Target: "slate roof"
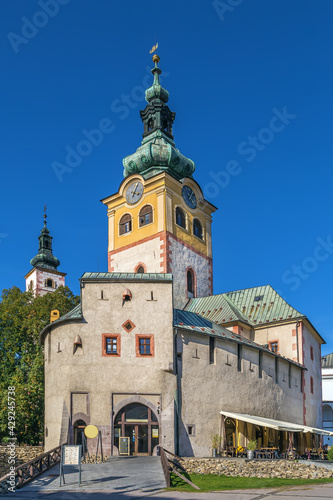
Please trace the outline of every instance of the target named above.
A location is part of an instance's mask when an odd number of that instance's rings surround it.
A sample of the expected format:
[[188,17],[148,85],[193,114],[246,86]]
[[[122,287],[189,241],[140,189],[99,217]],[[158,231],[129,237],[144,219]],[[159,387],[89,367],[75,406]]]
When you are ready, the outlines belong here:
[[204,317],[220,324],[238,321],[242,321],[253,327],[259,325],[273,323],[286,320],[293,319],[305,318],[305,316],[289,305],[269,284],[265,286],[234,291],[208,297],[190,299],[185,308],[185,310],[199,314]]
[[204,335],[207,335],[221,338],[241,344],[251,346],[259,350],[267,352],[276,357],[284,359],[293,364],[304,369],[304,367],[298,363],[273,352],[264,346],[239,335],[197,314],[192,312],[182,310],[174,309],[174,314],[173,323],[174,327],[185,330],[190,331]]
[[100,273],[102,272],[93,273],[87,272],[82,275],[81,280],[109,280],[120,281],[124,280],[145,281],[172,281],[172,274],[168,273],[117,273],[113,272],[107,273]]
[[333,353],[329,353],[331,354],[326,355],[321,358],[321,364],[322,368],[333,368]]

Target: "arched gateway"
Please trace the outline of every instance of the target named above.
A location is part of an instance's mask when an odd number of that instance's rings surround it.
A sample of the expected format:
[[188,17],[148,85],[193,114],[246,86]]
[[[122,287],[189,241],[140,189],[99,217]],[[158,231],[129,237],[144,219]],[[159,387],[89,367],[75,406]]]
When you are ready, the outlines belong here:
[[130,455],[152,455],[154,447],[159,443],[159,425],[157,417],[150,407],[137,402],[125,405],[117,414],[114,420],[114,444],[119,450],[119,437],[130,437]]

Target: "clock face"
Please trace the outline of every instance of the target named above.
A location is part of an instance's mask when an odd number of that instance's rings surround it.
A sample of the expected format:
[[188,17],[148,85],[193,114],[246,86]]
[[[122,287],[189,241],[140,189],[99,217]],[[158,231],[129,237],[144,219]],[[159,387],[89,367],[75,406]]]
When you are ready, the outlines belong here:
[[138,181],[131,183],[127,190],[126,195],[126,201],[131,204],[138,202],[141,198],[143,194],[143,184]]
[[185,202],[190,208],[195,209],[197,206],[197,202],[196,197],[192,189],[188,186],[184,186],[182,189],[182,195]]

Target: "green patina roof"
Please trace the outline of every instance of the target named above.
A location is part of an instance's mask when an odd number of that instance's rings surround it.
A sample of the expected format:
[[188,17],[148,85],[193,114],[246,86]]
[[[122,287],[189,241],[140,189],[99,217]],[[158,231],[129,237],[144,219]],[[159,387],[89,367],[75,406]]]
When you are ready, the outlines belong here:
[[146,108],[139,113],[144,124],[144,130],[142,143],[135,153],[127,156],[123,159],[124,173],[124,177],[139,173],[145,179],[149,178],[164,172],[168,173],[178,180],[180,180],[186,177],[191,177],[195,169],[195,165],[193,161],[182,154],[175,146],[173,141],[172,128],[175,117],[175,113],[170,110],[166,103],[169,98],[169,93],[161,86],[159,77],[161,71],[157,64],[160,58],[155,54],[153,58],[155,66],[152,70],[154,77],[153,85],[147,89],[145,93],[147,104]]
[[276,357],[284,359],[293,364],[301,367],[302,365],[279,354],[274,353],[265,346],[257,343],[239,335],[197,314],[192,312],[182,310],[174,309],[174,319],[173,321],[174,327],[185,330],[205,335],[218,337],[244,345],[246,345],[268,353]]
[[329,353],[331,354],[326,355],[321,358],[321,364],[322,368],[333,368],[333,353]]
[[124,281],[128,280],[139,281],[172,281],[172,274],[166,273],[113,273],[115,272],[107,273],[101,273],[99,272],[95,273],[91,273],[87,272],[82,275],[81,280],[103,280]]
[[37,255],[31,259],[30,264],[34,267],[36,267],[55,271],[60,264],[60,261],[53,255],[52,248],[52,238],[46,224],[46,214],[44,214],[44,225],[38,238],[39,240],[39,250]]
[[270,285],[234,291],[208,297],[191,299],[185,307],[186,311],[191,311],[220,324],[241,321],[248,324],[253,327],[260,325],[293,319],[304,318],[305,316],[289,305]]

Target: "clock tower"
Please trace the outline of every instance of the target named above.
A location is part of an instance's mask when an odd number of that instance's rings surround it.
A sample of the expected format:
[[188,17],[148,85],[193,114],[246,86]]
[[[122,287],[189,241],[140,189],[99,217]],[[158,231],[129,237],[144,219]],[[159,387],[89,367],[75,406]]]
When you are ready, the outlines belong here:
[[177,308],[183,307],[189,298],[212,295],[213,291],[212,274],[212,250],[211,231],[212,213],[217,209],[205,199],[199,185],[193,178],[195,163],[180,153],[173,140],[173,123],[176,115],[166,106],[170,95],[161,85],[159,79],[161,71],[158,66],[159,58],[155,53],[153,59],[155,66],[152,70],[154,77],[153,85],[145,92],[147,107],[140,113],[144,126],[143,139],[141,145],[134,154],[123,158],[124,178],[117,192],[101,201],[107,206],[109,224],[108,253],[108,272],[145,273],[169,273],[173,274],[174,292],[174,303]]

